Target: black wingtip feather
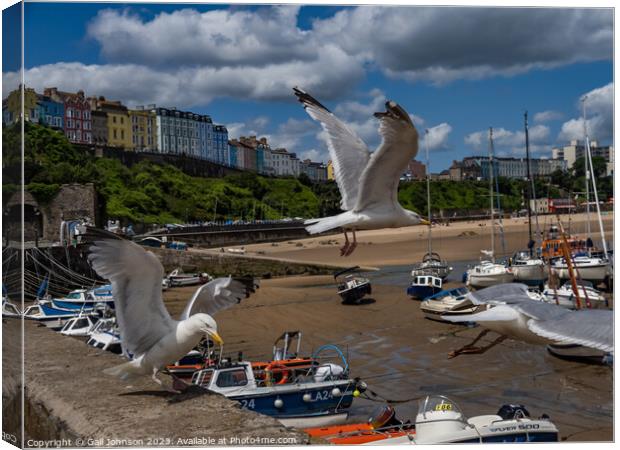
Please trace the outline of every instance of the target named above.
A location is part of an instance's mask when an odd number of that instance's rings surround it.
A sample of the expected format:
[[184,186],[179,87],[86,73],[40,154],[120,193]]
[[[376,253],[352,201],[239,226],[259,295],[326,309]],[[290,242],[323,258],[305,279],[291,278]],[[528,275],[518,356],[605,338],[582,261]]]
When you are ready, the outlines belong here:
[[298,87],[294,87],[293,90],[298,99],[305,107],[309,105],[313,105],[323,109],[331,113],[331,111],[309,94]]

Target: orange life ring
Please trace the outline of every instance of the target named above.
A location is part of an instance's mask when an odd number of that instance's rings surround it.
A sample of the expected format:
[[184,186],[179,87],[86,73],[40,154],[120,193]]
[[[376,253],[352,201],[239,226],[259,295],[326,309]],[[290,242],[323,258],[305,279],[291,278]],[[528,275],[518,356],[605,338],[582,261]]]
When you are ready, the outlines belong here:
[[271,362],[266,366],[264,370],[265,374],[265,379],[271,381],[272,377],[273,369],[278,369],[278,370],[282,376],[280,380],[274,383],[279,385],[287,383],[290,375],[290,370],[284,365],[280,363],[276,362]]

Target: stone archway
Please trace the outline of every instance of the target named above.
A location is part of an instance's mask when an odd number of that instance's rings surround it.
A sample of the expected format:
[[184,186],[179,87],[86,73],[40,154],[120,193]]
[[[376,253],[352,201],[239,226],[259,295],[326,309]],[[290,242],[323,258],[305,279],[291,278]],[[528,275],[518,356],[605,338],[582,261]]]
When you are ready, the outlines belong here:
[[3,209],[3,235],[5,239],[15,241],[21,241],[22,217],[22,203],[24,216],[23,229],[25,241],[35,241],[42,238],[44,230],[45,213],[40,207],[38,203],[30,193],[26,191],[22,199],[21,193],[17,192],[13,194]]

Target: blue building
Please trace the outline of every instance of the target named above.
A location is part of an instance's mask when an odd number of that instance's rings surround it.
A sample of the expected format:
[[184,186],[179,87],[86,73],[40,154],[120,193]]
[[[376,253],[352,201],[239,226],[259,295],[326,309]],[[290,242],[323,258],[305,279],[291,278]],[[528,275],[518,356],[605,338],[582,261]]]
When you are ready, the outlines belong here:
[[54,128],[63,129],[64,121],[65,108],[63,103],[52,100],[49,96],[41,95],[37,95],[37,106],[39,111],[38,115],[39,119],[39,123]]
[[222,125],[213,125],[213,132],[215,147],[215,157],[214,161],[220,164],[225,165],[229,163],[229,151],[228,136],[228,132],[226,127]]
[[238,150],[236,146],[230,141],[228,142],[229,158],[228,165],[232,167],[238,167]]

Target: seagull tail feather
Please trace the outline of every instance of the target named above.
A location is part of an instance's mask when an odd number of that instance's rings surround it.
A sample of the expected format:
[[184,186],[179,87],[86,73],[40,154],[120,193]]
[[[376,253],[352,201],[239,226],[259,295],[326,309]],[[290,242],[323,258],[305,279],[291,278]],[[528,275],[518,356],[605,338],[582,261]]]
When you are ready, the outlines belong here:
[[144,371],[139,364],[137,360],[133,360],[128,362],[105,369],[103,371],[104,374],[117,377],[125,381],[139,376],[144,375]]
[[306,224],[310,223],[311,225],[307,226],[306,229],[310,234],[316,234],[336,228],[342,227],[347,225],[353,222],[354,218],[349,210],[343,213],[333,216],[317,219],[312,219],[305,222]]

